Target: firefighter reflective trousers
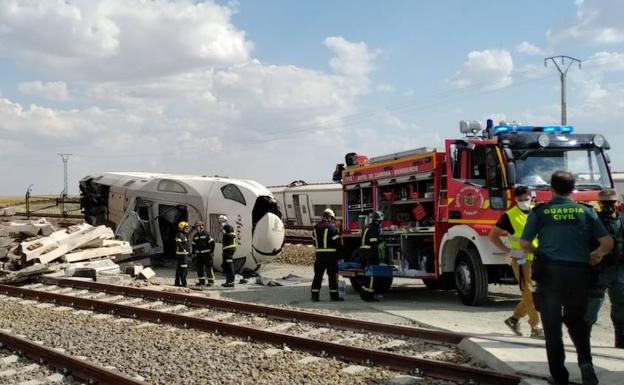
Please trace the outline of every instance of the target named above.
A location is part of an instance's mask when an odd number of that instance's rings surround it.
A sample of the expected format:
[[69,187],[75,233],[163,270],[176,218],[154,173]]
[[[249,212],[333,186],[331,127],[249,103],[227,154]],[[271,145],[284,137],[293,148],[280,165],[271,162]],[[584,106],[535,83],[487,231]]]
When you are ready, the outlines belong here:
[[615,334],[615,346],[619,348],[624,348],[624,261],[620,260],[615,265],[608,267],[597,273],[589,293],[589,298],[586,319],[589,325],[593,325],[597,321],[599,311],[604,301],[604,293],[608,290],[611,306],[611,319],[613,323]]
[[209,285],[214,284],[215,277],[213,269],[213,260],[212,256],[208,255],[203,255],[201,254],[197,256],[197,273],[200,286],[204,284],[206,279]]
[[175,276],[175,281],[174,285],[177,286],[181,286],[185,287],[187,284],[186,277],[187,279],[188,265],[186,264],[177,264]]
[[[534,305],[533,298],[533,289],[534,283],[531,278],[532,262],[528,261],[523,265],[518,265],[517,260],[513,258],[512,265],[513,273],[520,284],[521,296],[521,300],[514,309],[513,318],[519,320],[528,314],[528,322],[532,328],[539,326],[539,315]],[[522,278],[520,275],[520,268],[522,268]]]
[[333,252],[317,252],[314,265],[314,276],[311,288],[312,296],[313,299],[318,299],[322,283],[323,276],[327,270],[327,277],[328,275],[330,298],[335,300],[338,299],[338,287],[337,283],[338,277],[338,272],[337,253]]
[[235,277],[234,271],[233,262],[234,249],[227,249],[223,251],[223,261],[222,263],[223,271],[226,277],[226,284],[234,283]]
[[557,383],[568,384],[569,374],[564,364],[565,360],[565,355],[562,337],[562,323],[567,326],[570,337],[576,348],[579,364],[591,364],[592,362],[589,333],[589,327],[585,320],[585,316],[587,308],[587,298],[589,290],[591,277],[591,271],[588,265],[574,265],[554,263],[549,261],[544,263],[534,296],[535,305],[541,316],[545,337],[548,362],[551,376]]

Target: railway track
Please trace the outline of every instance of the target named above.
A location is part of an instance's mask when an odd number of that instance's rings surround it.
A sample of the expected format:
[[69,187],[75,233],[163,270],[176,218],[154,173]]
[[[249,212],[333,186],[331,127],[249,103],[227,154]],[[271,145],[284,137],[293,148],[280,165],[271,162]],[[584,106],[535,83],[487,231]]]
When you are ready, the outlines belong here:
[[286,235],[284,241],[285,243],[310,245],[314,243],[312,237],[308,236],[307,236]]
[[499,374],[468,364],[470,360],[462,354],[456,345],[464,337],[458,334],[394,325],[389,325],[287,309],[215,299],[206,297],[102,284],[91,282],[61,279],[33,285],[23,288],[0,286],[0,294],[46,302],[120,316],[211,332],[217,331],[227,335],[291,348],[318,356],[330,356],[350,362],[365,363],[394,370],[411,372],[415,370],[424,375],[452,381],[474,380],[481,384],[519,384],[520,377]]
[[115,370],[84,360],[84,358],[74,357],[60,350],[45,346],[39,342],[33,342],[6,329],[0,331],[0,384],[35,385],[55,384],[64,385],[78,385],[86,383],[90,384],[95,383],[103,385],[148,385],[144,381],[130,377]]

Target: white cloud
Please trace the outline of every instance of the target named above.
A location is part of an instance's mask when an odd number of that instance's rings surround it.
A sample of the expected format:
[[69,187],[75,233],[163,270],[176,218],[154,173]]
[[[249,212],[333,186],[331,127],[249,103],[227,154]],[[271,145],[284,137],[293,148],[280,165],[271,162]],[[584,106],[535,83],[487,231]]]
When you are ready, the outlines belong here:
[[80,0],[73,2],[61,0],[41,0],[37,1],[5,0],[0,3],[0,55],[16,60],[20,63],[56,74],[65,79],[79,79],[83,80],[143,78],[171,74],[203,67],[227,65],[248,61],[252,44],[247,40],[244,32],[236,29],[231,22],[232,10],[226,6],[217,5],[211,1],[199,2],[184,0],[174,2],[163,0],[146,1],[136,0],[106,0],[98,1]]
[[383,83],[375,86],[375,90],[378,92],[387,93],[393,92],[395,91],[395,87],[390,84],[387,84]]
[[56,100],[63,101],[69,99],[69,91],[65,82],[49,82],[34,81],[30,82],[22,82],[18,84],[18,90],[24,94],[34,96],[45,98],[51,100]]
[[515,47],[517,52],[528,55],[542,55],[544,54],[544,50],[537,46],[529,42],[525,41],[522,42]]
[[487,49],[482,51],[471,51],[468,55],[463,67],[450,81],[452,85],[458,88],[477,87],[487,89],[498,89],[506,87],[512,83],[513,60],[510,53],[506,50]]
[[577,45],[578,43],[601,44],[614,44],[624,42],[624,20],[622,16],[624,13],[624,3],[620,0],[585,0],[577,2],[577,15],[576,19],[573,23],[547,31],[547,36],[550,42],[554,44],[570,44]]
[[330,62],[331,68],[338,74],[352,80],[352,84],[357,92],[367,91],[369,83],[368,76],[373,69],[373,61],[377,53],[370,51],[364,42],[355,43],[348,41],[342,37],[333,36],[325,39],[325,44],[335,55]]
[[624,71],[624,53],[614,52],[610,52],[602,51],[596,53],[586,60],[584,64],[587,69],[603,72]]

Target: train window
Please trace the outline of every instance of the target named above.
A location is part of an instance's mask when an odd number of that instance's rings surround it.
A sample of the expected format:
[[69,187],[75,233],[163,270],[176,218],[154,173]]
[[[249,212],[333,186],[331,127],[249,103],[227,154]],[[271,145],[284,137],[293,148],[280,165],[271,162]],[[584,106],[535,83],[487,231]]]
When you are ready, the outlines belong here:
[[185,187],[179,183],[175,181],[163,179],[159,183],[157,189],[159,191],[165,192],[182,193],[187,193],[187,191]]
[[242,193],[238,187],[233,184],[229,184],[222,187],[221,190],[224,197],[224,198],[236,201],[246,206],[246,202],[244,197]]

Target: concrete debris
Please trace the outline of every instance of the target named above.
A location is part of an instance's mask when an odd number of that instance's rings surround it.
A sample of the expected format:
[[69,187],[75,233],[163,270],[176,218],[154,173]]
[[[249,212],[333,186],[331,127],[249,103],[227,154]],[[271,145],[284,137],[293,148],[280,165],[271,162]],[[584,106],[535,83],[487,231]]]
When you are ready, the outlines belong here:
[[139,278],[141,278],[147,280],[156,276],[156,274],[152,269],[148,267],[141,270],[139,274]]
[[0,208],[0,216],[12,216],[16,214],[16,210],[15,207],[6,207],[4,208]]
[[[0,223],[0,283],[18,283],[38,275],[63,270],[66,276],[91,278],[95,280],[102,276],[115,276],[121,273],[120,267],[113,260],[130,258],[134,252],[132,246],[127,242],[114,239],[113,230],[105,226],[92,226],[86,223],[73,225],[58,232],[45,218],[31,221],[5,221]],[[156,275],[151,269],[145,272],[150,278]],[[125,279],[109,279],[110,282],[125,281]],[[143,265],[137,265],[141,268],[135,275],[144,270]],[[131,277],[127,275],[122,278]]]
[[139,264],[133,264],[131,265],[126,266],[125,270],[125,274],[127,274],[134,278],[135,276],[136,278],[143,269],[143,266]]
[[13,221],[6,223],[4,223],[0,226],[11,235],[17,236],[24,235],[27,237],[31,237],[40,235],[43,236],[47,236],[51,234],[56,230],[53,225],[48,222],[45,218],[42,218],[37,220],[23,221]]

